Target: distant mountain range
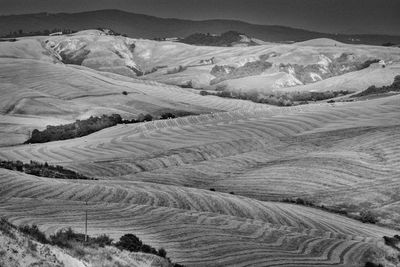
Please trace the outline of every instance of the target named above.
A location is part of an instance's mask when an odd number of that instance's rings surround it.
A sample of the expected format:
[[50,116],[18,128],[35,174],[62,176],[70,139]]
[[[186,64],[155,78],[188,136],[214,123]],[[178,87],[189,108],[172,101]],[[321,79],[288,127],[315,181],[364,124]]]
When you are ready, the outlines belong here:
[[170,19],[162,18],[140,14],[136,14],[117,10],[99,10],[97,11],[75,13],[62,13],[52,14],[46,13],[0,16],[0,36],[19,31],[28,32],[51,30],[56,28],[61,29],[81,30],[85,29],[102,28],[109,28],[122,34],[126,34],[130,37],[137,38],[146,38],[148,39],[170,37],[186,37],[194,33],[205,33],[220,34],[231,30],[244,33],[249,36],[268,42],[282,42],[303,41],[318,38],[328,38],[347,43],[359,43],[380,45],[384,43],[400,44],[400,36],[378,35],[354,35],[321,33],[282,26],[270,25],[257,25],[235,20],[210,20],[198,21],[178,19]]

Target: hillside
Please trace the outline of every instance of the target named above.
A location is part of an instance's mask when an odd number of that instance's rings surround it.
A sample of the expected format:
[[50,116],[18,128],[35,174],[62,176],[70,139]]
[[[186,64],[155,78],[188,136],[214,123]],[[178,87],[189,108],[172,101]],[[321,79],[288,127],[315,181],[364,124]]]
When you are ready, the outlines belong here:
[[[201,96],[197,88],[183,88],[175,85],[193,81],[194,86],[204,84],[212,92],[219,83],[246,84],[252,78],[256,86],[267,80],[272,83],[283,82],[277,87],[261,87],[265,92],[331,90],[349,89],[360,92],[370,85],[382,86],[391,84],[400,71],[397,48],[343,44],[326,38],[291,44],[269,44],[247,47],[214,47],[136,39],[110,35],[98,30],[88,30],[68,35],[18,38],[15,42],[0,42],[0,159],[58,165],[95,179],[91,180],[42,177],[0,167],[0,215],[16,225],[36,223],[48,236],[68,226],[80,233],[84,232],[85,211],[88,210],[88,230],[91,237],[106,234],[115,239],[131,232],[154,248],[165,248],[172,261],[187,266],[346,266],[364,267],[367,261],[383,263],[390,259],[384,237],[399,234],[400,150],[400,94],[386,95],[361,101],[328,103],[324,101],[297,106],[281,107],[209,95]],[[154,115],[169,111],[193,112],[192,116],[130,124],[118,124],[79,138],[36,144],[24,144],[33,129],[43,130],[48,125],[66,124],[95,115],[119,114],[124,118],[137,118],[141,113]],[[307,79],[317,70],[323,79],[313,82]],[[387,63],[385,68],[376,63],[364,65],[374,59],[383,59]],[[303,84],[288,84],[294,77]]]
[[0,225],[0,266],[9,267],[43,266],[50,267],[92,267],[119,266],[142,267],[172,267],[173,265],[163,258],[150,254],[138,252],[130,252],[117,249],[111,246],[99,247],[101,246],[85,246],[81,244],[71,248],[61,248],[55,245],[43,243],[39,241],[32,235],[22,232],[19,226],[13,225],[3,218],[1,218]]
[[25,32],[51,30],[55,28],[60,29],[82,30],[93,29],[100,27],[110,28],[117,32],[127,35],[134,38],[145,38],[150,39],[168,37],[185,37],[195,33],[210,33],[219,34],[232,30],[244,33],[252,37],[269,42],[274,42],[303,41],[318,38],[331,38],[342,42],[371,44],[380,45],[384,43],[400,43],[400,36],[370,35],[353,35],[327,34],[292,28],[282,26],[266,25],[255,25],[240,21],[230,20],[217,20],[195,21],[189,20],[160,18],[146,15],[130,13],[118,10],[99,10],[95,11],[67,14],[69,13],[60,13],[54,14],[46,13],[0,16],[0,36],[8,34],[11,32],[22,30]]
[[[203,90],[225,91],[240,94],[270,96],[281,92],[334,91],[346,90],[350,93],[362,90],[372,85],[380,86],[390,84],[398,72],[400,57],[400,51],[396,48],[344,44],[330,39],[318,39],[287,45],[271,43],[247,47],[222,47],[196,46],[173,42],[165,42],[135,39],[112,35],[100,30],[89,30],[60,36],[22,38],[15,42],[3,42],[1,55],[6,58],[12,57],[16,58],[25,57],[50,62],[81,66],[100,71],[110,72],[130,77]],[[26,52],[27,45],[35,47],[34,51]],[[225,38],[208,36],[218,42]],[[386,68],[382,68],[378,61],[384,61]],[[329,86],[320,86],[320,82]]]

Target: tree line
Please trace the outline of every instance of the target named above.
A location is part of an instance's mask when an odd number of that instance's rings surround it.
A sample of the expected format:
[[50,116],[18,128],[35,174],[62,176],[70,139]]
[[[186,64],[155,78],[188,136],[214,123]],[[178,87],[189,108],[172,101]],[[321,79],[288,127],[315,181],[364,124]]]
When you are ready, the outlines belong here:
[[[122,118],[119,114],[103,115],[99,117],[91,116],[90,118],[83,120],[78,120],[73,123],[54,126],[49,125],[43,130],[34,129],[31,133],[29,139],[24,142],[24,144],[37,143],[43,143],[53,141],[72,139],[88,135],[97,131],[120,124],[131,124],[151,121],[156,119],[161,120],[170,119],[184,116],[193,115],[193,113],[184,111],[177,111],[175,112],[163,112],[158,118],[154,118],[151,114],[139,114],[136,119],[127,120]],[[127,94],[124,90],[123,95]]]
[[0,160],[0,168],[22,172],[32,175],[42,177],[64,179],[76,179],[93,180],[97,180],[97,179],[85,176],[81,174],[71,170],[67,169],[62,166],[58,165],[51,165],[46,162],[44,164],[31,160],[30,163],[24,163],[18,160],[16,161],[12,161]]

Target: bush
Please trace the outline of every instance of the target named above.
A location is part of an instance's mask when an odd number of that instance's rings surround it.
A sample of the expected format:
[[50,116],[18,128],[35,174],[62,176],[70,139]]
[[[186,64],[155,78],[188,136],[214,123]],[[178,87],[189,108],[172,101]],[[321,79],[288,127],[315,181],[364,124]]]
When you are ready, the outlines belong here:
[[18,230],[23,233],[30,236],[31,237],[37,241],[43,244],[49,243],[49,242],[44,232],[40,231],[37,225],[34,224],[30,226],[28,225],[23,225],[18,227]]
[[165,113],[161,114],[160,119],[168,119],[175,118],[176,116],[170,112]]
[[365,267],[385,267],[381,264],[377,264],[370,262],[366,262],[365,265]]
[[166,258],[167,253],[165,249],[164,248],[160,248],[158,251],[158,255],[161,257]]
[[124,95],[128,95],[128,92],[127,91],[123,91],[122,94]]
[[68,229],[64,229],[60,230],[53,235],[51,235],[49,239],[51,244],[56,245],[62,248],[70,248],[74,247],[72,243],[80,242],[78,243],[83,243],[85,239],[85,235],[84,234],[76,233],[70,228],[66,228]]
[[368,210],[363,210],[365,211],[360,212],[360,219],[363,223],[367,223],[376,224],[374,223],[378,222],[378,218],[372,212]]
[[12,230],[15,229],[14,225],[8,222],[8,220],[4,218],[1,218],[0,221],[0,231],[11,238],[15,238],[15,236]]
[[119,241],[115,244],[116,247],[122,250],[127,250],[132,252],[136,252],[139,251],[143,244],[141,240],[136,236],[133,234],[125,234],[125,235],[121,237]]
[[101,247],[108,246],[112,245],[112,241],[113,241],[110,237],[104,234],[94,238],[89,238],[89,243],[93,245],[94,244],[95,244]]

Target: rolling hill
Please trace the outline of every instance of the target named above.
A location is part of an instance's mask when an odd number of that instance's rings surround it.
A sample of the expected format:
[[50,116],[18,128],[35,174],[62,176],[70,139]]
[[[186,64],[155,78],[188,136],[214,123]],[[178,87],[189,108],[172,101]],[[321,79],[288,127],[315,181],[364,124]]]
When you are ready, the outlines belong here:
[[[99,31],[91,30],[70,35],[20,38],[16,42],[0,42],[0,132],[0,159],[27,161],[33,160],[61,166],[98,179],[94,180],[73,180],[46,178],[11,170],[0,169],[0,215],[16,224],[35,223],[48,234],[69,226],[83,233],[85,210],[89,212],[89,235],[107,234],[114,238],[131,232],[153,247],[164,247],[173,261],[189,266],[364,266],[367,261],[384,262],[388,250],[383,237],[398,234],[399,215],[400,135],[400,95],[385,96],[359,101],[334,103],[318,102],[301,106],[279,107],[241,100],[199,95],[197,89],[176,87],[167,77],[175,77],[179,82],[210,72],[214,65],[231,65],[241,66],[270,52],[268,59],[273,63],[314,64],[330,62],[320,54],[330,59],[350,51],[354,54],[347,60],[378,58],[393,62],[384,68],[377,64],[303,85],[283,87],[278,90],[324,90],[325,85],[339,90],[343,85],[360,92],[369,84],[389,84],[400,71],[396,49],[359,45],[348,45],[325,39],[319,39],[297,44],[268,44],[251,47],[200,47],[177,43],[134,39],[107,35]],[[199,115],[133,124],[120,124],[80,138],[37,144],[22,144],[34,128],[42,129],[51,124],[62,124],[94,115],[117,113],[129,118],[142,113],[156,114],[168,110],[189,111]],[[215,56],[216,62],[169,74],[165,72],[180,65],[190,65]],[[147,75],[138,76],[129,66],[144,70],[157,66],[168,65]],[[378,224],[362,223],[362,213],[371,214]],[[313,204],[306,206],[287,202],[294,199]],[[201,78],[208,81],[217,77],[208,74]]]

